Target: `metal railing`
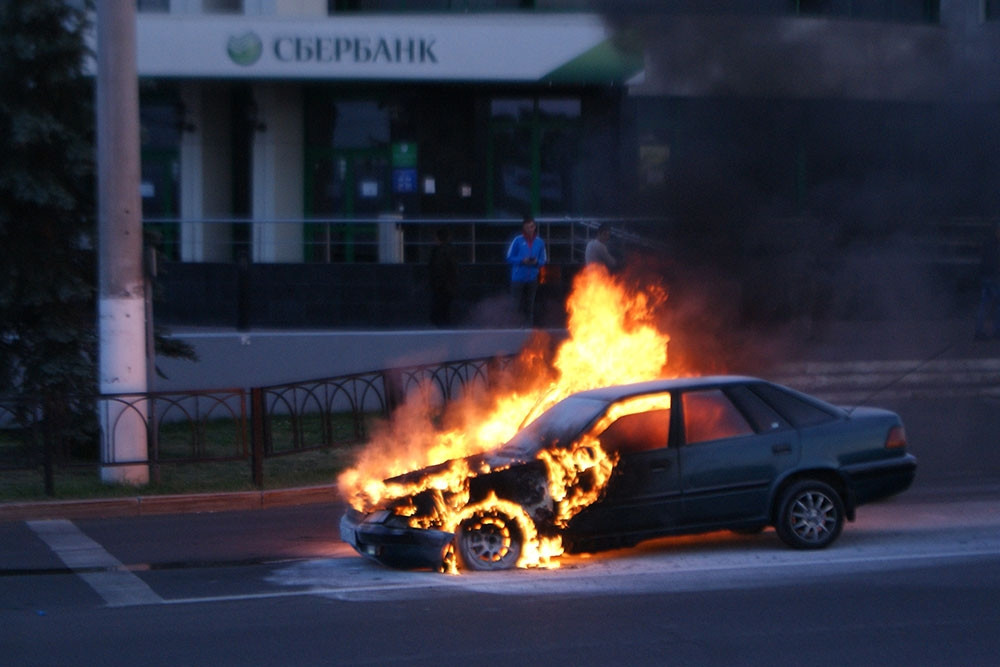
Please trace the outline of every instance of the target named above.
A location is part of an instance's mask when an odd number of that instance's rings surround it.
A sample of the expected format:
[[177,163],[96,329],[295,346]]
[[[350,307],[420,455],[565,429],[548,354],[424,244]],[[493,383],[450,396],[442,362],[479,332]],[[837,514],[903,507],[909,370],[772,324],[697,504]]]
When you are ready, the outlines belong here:
[[[159,237],[160,249],[168,260],[189,262],[328,263],[424,263],[428,259],[438,228],[446,228],[459,263],[502,264],[510,241],[520,231],[520,218],[408,218],[397,216],[257,220],[218,218],[193,219],[147,218],[143,225]],[[582,264],[585,246],[603,222],[612,226],[612,241],[621,250],[670,251],[677,221],[667,217],[537,217],[536,222],[552,263]],[[978,262],[978,249],[985,231],[995,220],[989,217],[951,218],[910,224],[892,223],[898,229],[906,232],[921,261],[946,265],[966,265]],[[771,219],[757,225],[766,230],[824,229],[830,225],[821,218],[797,216]],[[765,245],[787,241],[783,232],[772,239],[764,235],[756,241]]]
[[[520,232],[521,218],[407,218],[398,216],[347,218],[311,218],[256,220],[221,218],[188,219],[148,218],[144,220],[145,229],[156,233],[161,251],[168,260],[198,262],[233,262],[242,260],[264,263],[424,263],[436,242],[435,233],[440,228],[447,229],[458,260],[464,263],[503,263],[509,242]],[[583,261],[584,248],[600,224],[610,223],[621,243],[656,247],[660,242],[635,230],[656,225],[666,229],[671,223],[665,218],[555,217],[537,216],[536,221],[552,262],[579,263]]]
[[[323,449],[352,447],[368,441],[372,421],[386,418],[405,401],[421,400],[427,409],[439,409],[447,403],[489,388],[498,374],[510,366],[513,356],[501,356],[405,367],[265,387],[178,392],[151,392],[136,394],[104,394],[93,396],[93,404],[106,415],[112,415],[102,436],[104,455],[76,453],[73,444],[62,440],[57,425],[47,417],[40,401],[29,399],[0,398],[0,471],[40,471],[47,495],[54,495],[56,470],[148,465],[154,482],[162,466],[246,461],[252,484],[261,489],[264,484],[264,459]],[[125,424],[140,419],[147,436],[147,460],[115,461],[116,439],[132,433]]]

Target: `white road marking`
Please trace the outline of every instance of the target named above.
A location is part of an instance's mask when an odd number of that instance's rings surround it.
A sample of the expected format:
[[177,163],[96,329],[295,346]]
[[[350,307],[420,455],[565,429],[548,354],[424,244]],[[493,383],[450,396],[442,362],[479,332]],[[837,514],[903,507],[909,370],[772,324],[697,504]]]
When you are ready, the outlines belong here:
[[59,557],[63,562],[104,598],[109,606],[116,607],[162,603],[163,599],[138,577],[126,569],[124,565],[82,532],[70,520],[34,520],[25,522]]

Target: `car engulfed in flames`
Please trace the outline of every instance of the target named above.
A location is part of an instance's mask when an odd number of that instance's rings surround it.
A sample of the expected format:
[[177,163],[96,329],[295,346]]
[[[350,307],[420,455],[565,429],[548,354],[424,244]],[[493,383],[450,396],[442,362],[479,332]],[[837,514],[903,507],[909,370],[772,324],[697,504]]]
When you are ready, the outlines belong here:
[[854,519],[856,507],[905,491],[915,478],[916,459],[908,453],[902,421],[893,411],[859,406],[849,411],[764,380],[739,376],[711,376],[656,381],[578,392],[554,405],[497,450],[444,463],[386,480],[392,498],[372,512],[349,511],[341,521],[341,536],[361,553],[390,566],[480,570],[552,565],[563,551],[592,551],[634,544],[649,538],[726,529],[751,533],[773,525],[779,538],[792,548],[813,549],[829,546],[839,535],[845,521]]
[[664,289],[630,287],[600,268],[587,267],[576,276],[567,303],[568,333],[550,359],[529,344],[518,359],[527,372],[481,396],[447,406],[445,413],[429,414],[418,400],[399,407],[337,483],[350,508],[340,521],[341,538],[363,555],[394,568],[496,570],[517,567],[557,567],[561,553],[627,546],[654,537],[719,530],[756,531],[772,525],[783,542],[795,548],[822,548],[833,542],[857,506],[904,491],[913,481],[917,461],[907,451],[902,422],[896,414],[875,408],[842,409],[764,380],[739,376],[698,376],[696,369],[667,364],[668,336],[659,330],[656,309],[667,300]]

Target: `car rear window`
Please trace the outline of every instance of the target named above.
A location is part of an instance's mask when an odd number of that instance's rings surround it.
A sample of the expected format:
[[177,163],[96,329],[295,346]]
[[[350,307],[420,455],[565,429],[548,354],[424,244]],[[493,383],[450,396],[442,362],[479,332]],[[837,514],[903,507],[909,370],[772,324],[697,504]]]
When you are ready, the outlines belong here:
[[818,403],[774,385],[763,383],[749,385],[753,392],[759,395],[771,406],[792,424],[797,427],[805,427],[825,423],[837,419],[837,414]]
[[723,392],[717,389],[684,392],[683,397],[683,411],[685,434],[687,444],[753,434],[754,430],[740,412]]
[[765,433],[790,428],[790,423],[760,397],[744,386],[737,385],[726,389],[727,393],[741,410],[758,433]]

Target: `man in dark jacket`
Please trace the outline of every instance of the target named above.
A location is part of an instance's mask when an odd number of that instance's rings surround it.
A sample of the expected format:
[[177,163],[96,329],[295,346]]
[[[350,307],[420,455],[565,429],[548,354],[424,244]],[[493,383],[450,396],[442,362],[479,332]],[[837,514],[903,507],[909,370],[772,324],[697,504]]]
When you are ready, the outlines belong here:
[[428,266],[431,291],[431,308],[430,319],[435,326],[444,327],[452,324],[452,302],[457,291],[458,275],[458,264],[452,247],[450,243],[450,231],[443,227],[436,231],[437,244],[431,250]]
[[986,331],[986,322],[992,311],[993,327],[992,334],[994,339],[1000,340],[1000,223],[995,223],[991,233],[984,244],[980,267],[981,296],[975,322],[975,340],[984,340],[988,338]]

